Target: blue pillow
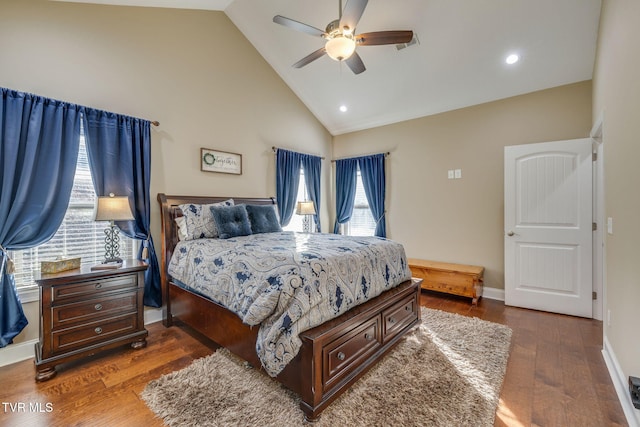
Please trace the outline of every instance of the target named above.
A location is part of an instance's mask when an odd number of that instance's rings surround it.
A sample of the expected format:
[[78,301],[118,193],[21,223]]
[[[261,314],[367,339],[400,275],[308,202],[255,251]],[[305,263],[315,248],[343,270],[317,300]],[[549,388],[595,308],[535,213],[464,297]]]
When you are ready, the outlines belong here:
[[275,205],[246,205],[246,208],[251,226],[252,231],[254,234],[261,233],[278,232],[282,231],[277,214],[275,209]]
[[250,224],[247,211],[245,205],[228,206],[210,206],[211,213],[217,229],[220,238],[225,239],[240,236],[244,236],[252,234],[251,224]]

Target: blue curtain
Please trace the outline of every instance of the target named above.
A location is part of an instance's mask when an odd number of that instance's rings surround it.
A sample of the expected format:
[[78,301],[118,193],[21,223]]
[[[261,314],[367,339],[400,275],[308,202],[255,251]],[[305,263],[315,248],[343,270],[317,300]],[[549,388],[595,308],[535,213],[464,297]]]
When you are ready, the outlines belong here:
[[280,222],[282,226],[286,226],[290,221],[294,211],[297,199],[297,195],[299,184],[301,161],[302,154],[295,152],[281,149],[277,149],[276,156],[276,195],[280,217]]
[[149,267],[145,273],[144,305],[155,307],[162,307],[161,285],[159,265],[150,230],[150,184],[151,150],[150,121],[135,118],[93,109],[85,109],[85,138],[95,190],[98,196],[104,196],[110,193],[129,196],[135,220],[116,223],[125,235],[142,241],[138,257],[147,259]]
[[358,160],[354,158],[350,159],[336,160],[336,221],[334,227],[334,233],[338,235],[340,225],[350,220],[354,206],[356,187]]
[[317,156],[302,154],[301,159],[302,169],[304,170],[305,182],[309,197],[314,203],[316,211],[316,215],[314,215],[314,219],[317,233],[321,231],[320,218],[319,211],[320,213],[321,199],[320,179],[321,173],[321,157]]
[[371,155],[373,156],[360,157],[358,160],[364,189],[373,217],[376,221],[375,236],[382,237],[386,237],[385,200],[385,154]]
[[0,105],[0,348],[10,344],[28,323],[18,297],[7,251],[31,248],[46,242],[53,237],[64,218],[69,201],[76,168],[80,133],[80,113],[81,107],[33,95],[1,88],[2,98]]

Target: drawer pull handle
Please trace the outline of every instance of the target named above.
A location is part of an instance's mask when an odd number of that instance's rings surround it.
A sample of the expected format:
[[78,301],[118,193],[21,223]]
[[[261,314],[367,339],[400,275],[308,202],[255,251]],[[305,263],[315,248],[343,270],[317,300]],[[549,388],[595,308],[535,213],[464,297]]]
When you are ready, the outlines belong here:
[[96,289],[100,289],[102,288],[102,284],[100,283],[96,284],[95,287]]
[[337,357],[338,359],[342,361],[345,360],[346,356],[343,352],[338,352]]
[[395,318],[391,317],[389,317],[388,321],[390,324],[394,324],[396,322]]
[[366,332],[364,336],[365,340],[371,340],[372,338],[371,334],[367,333]]
[[96,327],[94,331],[95,331],[96,335],[97,333],[98,335],[102,333],[102,328],[100,327]]
[[102,305],[98,303],[98,305],[97,303],[94,307],[96,311],[100,311],[103,307]]
[[405,310],[407,311],[411,311],[411,306],[407,305],[406,307],[405,305]]

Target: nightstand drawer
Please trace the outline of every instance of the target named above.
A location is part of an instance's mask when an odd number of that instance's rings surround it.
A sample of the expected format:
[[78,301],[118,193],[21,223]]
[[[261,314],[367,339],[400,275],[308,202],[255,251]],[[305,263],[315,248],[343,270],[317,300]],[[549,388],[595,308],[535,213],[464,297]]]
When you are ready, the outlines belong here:
[[136,273],[135,274],[123,275],[111,278],[101,278],[96,280],[80,282],[73,284],[66,284],[63,286],[56,286],[52,287],[52,303],[70,300],[74,298],[91,297],[95,297],[96,293],[107,292],[128,288],[135,289],[138,285]]
[[137,315],[133,314],[122,316],[74,328],[65,329],[60,331],[55,331],[51,334],[52,338],[52,351],[54,354],[60,352],[66,352],[78,348],[82,348],[127,334],[136,331],[138,327]]
[[136,291],[132,292],[120,293],[95,299],[53,307],[51,311],[52,315],[52,326],[54,330],[69,326],[79,322],[85,323],[104,318],[137,311],[137,300],[138,296]]

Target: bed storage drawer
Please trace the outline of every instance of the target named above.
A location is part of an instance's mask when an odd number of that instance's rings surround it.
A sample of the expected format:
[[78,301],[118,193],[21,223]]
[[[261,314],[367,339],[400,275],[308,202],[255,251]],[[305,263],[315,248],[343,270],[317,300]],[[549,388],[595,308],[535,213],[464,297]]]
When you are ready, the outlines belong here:
[[386,310],[382,313],[383,323],[383,342],[385,342],[392,338],[402,331],[409,325],[418,319],[419,304],[414,295],[413,295]]
[[[362,376],[381,356],[392,348],[404,334],[420,321],[420,308],[418,303],[420,292],[420,280],[413,279],[396,288],[386,291],[383,298],[372,299],[338,317],[300,334],[304,346],[296,359],[284,369],[283,373],[296,372],[300,369],[306,372],[314,372],[310,382],[305,375],[292,389],[303,396],[305,403],[316,402],[304,410],[317,411],[335,398],[335,394]],[[390,316],[394,316],[393,325],[384,326]],[[304,368],[296,364],[304,358]]]
[[365,322],[350,332],[334,340],[323,347],[323,357],[325,361],[323,374],[324,378],[323,382],[325,389],[330,389],[334,383],[349,373],[361,363],[362,359],[367,357],[382,345],[381,334],[381,321],[378,315]]

